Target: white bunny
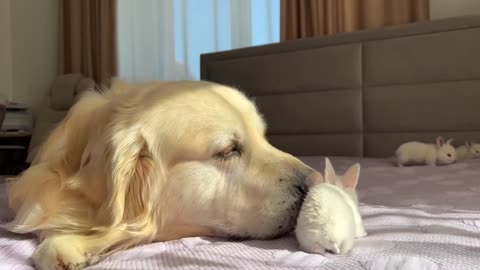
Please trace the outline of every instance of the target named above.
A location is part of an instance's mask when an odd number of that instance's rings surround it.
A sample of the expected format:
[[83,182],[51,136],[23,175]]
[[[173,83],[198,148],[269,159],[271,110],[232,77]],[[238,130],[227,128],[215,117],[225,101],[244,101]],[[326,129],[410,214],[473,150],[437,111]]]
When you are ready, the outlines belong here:
[[325,178],[327,182],[332,181],[333,175],[335,178],[335,185],[342,188],[351,199],[347,201],[352,208],[353,209],[355,226],[356,226],[355,234],[355,238],[360,238],[366,236],[367,234],[364,229],[363,224],[362,218],[360,214],[359,207],[359,203],[358,196],[356,190],[356,185],[357,187],[360,171],[360,165],[361,164],[357,163],[348,168],[346,172],[341,176],[336,174],[334,169],[329,159],[326,158]]
[[457,148],[456,149],[457,156],[457,160],[461,160],[475,158],[479,158],[480,156],[480,143],[468,142],[468,140],[465,144]]
[[[326,158],[325,177],[325,182],[312,187],[307,195],[298,218],[295,233],[301,247],[304,251],[313,253],[324,254],[326,250],[330,250],[337,254],[346,254],[353,246],[354,239],[366,235],[361,220],[357,205],[347,193],[340,187],[336,185],[337,179],[338,178],[328,158]],[[360,166],[357,164],[348,169],[353,173],[346,173],[342,178],[342,185],[358,182],[358,175]],[[347,179],[344,177],[353,177],[356,179]]]
[[395,153],[397,160],[397,165],[401,167],[401,166],[409,164],[421,165],[424,164],[434,166],[438,164],[448,164],[452,163],[456,161],[456,153],[455,148],[450,144],[454,139],[450,139],[445,143],[443,137],[439,136],[436,140],[436,144],[427,144],[419,142],[408,142],[403,144],[399,146]]

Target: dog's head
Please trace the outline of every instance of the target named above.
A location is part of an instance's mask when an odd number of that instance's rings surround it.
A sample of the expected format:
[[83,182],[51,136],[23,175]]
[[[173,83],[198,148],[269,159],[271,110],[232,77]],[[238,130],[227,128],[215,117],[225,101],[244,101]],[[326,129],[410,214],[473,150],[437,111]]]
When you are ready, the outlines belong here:
[[231,88],[207,82],[174,82],[168,83],[155,83],[139,86],[115,85],[112,90],[112,101],[106,117],[108,125],[104,137],[106,141],[105,158],[109,176],[106,187],[108,198],[105,206],[113,224],[128,223],[130,228],[154,231],[158,239],[168,239],[185,236],[207,234],[239,237],[269,238],[291,231],[294,225],[308,183],[319,174],[294,157],[271,146],[265,138],[266,127],[254,104],[241,93]]

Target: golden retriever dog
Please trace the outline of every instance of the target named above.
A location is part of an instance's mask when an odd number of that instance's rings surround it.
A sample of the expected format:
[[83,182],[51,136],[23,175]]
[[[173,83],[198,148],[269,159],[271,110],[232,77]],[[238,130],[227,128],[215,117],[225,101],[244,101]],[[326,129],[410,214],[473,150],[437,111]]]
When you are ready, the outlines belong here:
[[169,240],[192,236],[218,236],[263,239],[276,237],[291,231],[295,224],[305,191],[311,181],[317,181],[321,175],[294,157],[271,146],[265,138],[266,126],[253,103],[237,90],[217,84],[205,82],[151,82],[134,84],[118,81],[106,93],[88,92],[73,106],[66,117],[43,144],[31,167],[15,180],[9,189],[9,202],[16,215],[8,227],[12,232],[36,234],[41,241],[32,258],[38,269],[80,269],[115,251],[144,243]]

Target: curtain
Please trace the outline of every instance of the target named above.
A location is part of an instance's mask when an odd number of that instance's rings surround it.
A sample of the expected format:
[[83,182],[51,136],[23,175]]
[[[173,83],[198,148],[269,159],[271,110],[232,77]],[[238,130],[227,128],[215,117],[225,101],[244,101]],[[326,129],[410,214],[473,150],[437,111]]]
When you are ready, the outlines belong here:
[[340,32],[347,32],[392,25],[415,22],[429,19],[429,0],[281,0],[281,40],[289,40],[314,36],[332,34]]
[[274,42],[279,41],[280,6],[280,0],[144,0],[140,1],[118,0],[118,14],[117,18],[118,30],[119,58],[119,77],[128,80],[137,81],[157,79],[166,80],[200,79],[200,54]]
[[111,78],[115,76],[117,72],[116,15],[116,0],[59,0],[59,11],[58,18],[59,22],[58,41],[58,75],[70,73],[80,73],[95,80],[98,83],[108,84]]

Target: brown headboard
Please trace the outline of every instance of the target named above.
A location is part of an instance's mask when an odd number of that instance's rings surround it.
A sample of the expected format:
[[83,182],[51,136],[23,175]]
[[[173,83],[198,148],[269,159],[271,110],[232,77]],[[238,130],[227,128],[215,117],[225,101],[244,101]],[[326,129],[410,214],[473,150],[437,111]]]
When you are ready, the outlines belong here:
[[237,87],[253,98],[264,115],[269,127],[268,136],[273,145],[293,154],[304,155],[370,156],[375,157],[391,156],[398,145],[403,142],[413,140],[432,142],[436,136],[453,137],[457,143],[480,138],[480,16],[474,16],[405,25],[375,30],[334,35],[201,55],[201,79]]

